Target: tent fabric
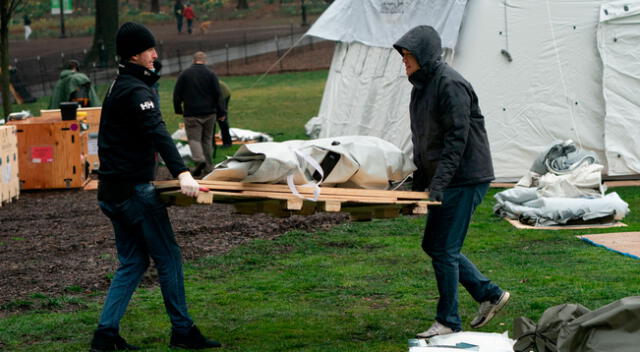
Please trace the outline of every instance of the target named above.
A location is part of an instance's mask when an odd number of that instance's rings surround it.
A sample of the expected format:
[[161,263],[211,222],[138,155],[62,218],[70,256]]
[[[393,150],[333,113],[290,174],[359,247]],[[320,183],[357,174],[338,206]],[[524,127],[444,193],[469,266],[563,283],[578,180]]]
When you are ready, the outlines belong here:
[[[447,0],[415,1],[369,0],[339,0],[332,3],[307,34],[338,41],[336,47],[318,117],[321,137],[358,134],[378,136],[411,153],[408,106],[411,87],[406,78],[400,56],[387,46],[416,24],[433,25],[454,50],[452,65],[474,86],[486,123],[497,180],[516,180],[527,172],[530,162],[551,143],[558,140],[572,140],[582,149],[596,153],[603,166],[605,175],[640,175],[640,147],[634,137],[640,132],[640,104],[636,92],[640,91],[640,54],[638,21],[640,0],[617,1],[593,0],[564,1],[493,0],[460,2]],[[382,4],[402,4],[407,11],[390,15],[379,13]],[[451,10],[432,17],[428,9],[446,9],[449,5]],[[460,30],[455,42],[450,42],[448,32]],[[464,8],[463,22],[456,22],[459,8]],[[411,25],[403,27],[391,19],[397,18]]]
[[587,222],[598,219],[607,219],[613,217],[616,221],[624,218],[629,211],[628,204],[622,200],[616,192],[611,193],[599,198],[540,197],[535,188],[525,188],[517,187],[500,192],[495,195],[496,203],[493,210],[498,216],[517,219],[526,224],[537,226],[546,226],[566,224],[572,221]]
[[435,28],[441,34],[443,47],[451,49],[455,48],[461,22],[467,1],[463,0],[450,1],[430,0],[360,0],[356,1],[348,0],[336,0],[313,25],[306,34],[324,39],[348,43],[356,42],[375,47],[390,48],[401,36],[414,27],[427,24]]
[[621,136],[638,136],[640,132],[640,100],[638,96],[640,85],[640,22],[640,2],[625,0],[602,4],[600,8],[600,15],[597,33],[597,45],[603,64],[603,84],[602,91],[605,102],[605,114],[604,121],[605,135],[604,139],[606,155],[609,167],[608,175],[626,175],[630,170],[636,173],[640,173],[640,140],[636,138],[625,138]]
[[[390,143],[375,137],[353,136],[344,136],[333,138],[310,140],[293,140],[282,142],[269,142],[243,145],[232,157],[217,165],[213,172],[203,178],[207,180],[214,180],[265,183],[285,183],[291,175],[295,184],[319,183],[319,179],[314,178],[319,167],[323,170],[321,183],[328,186],[351,187],[373,189],[387,189],[390,182],[400,182],[414,171],[415,167],[409,158],[399,149]],[[334,156],[339,156],[330,168],[323,162],[330,153]]]
[[306,34],[337,42],[318,115],[306,125],[311,136],[321,138],[349,135],[376,136],[392,143],[411,156],[412,147],[410,138],[409,109],[411,86],[407,79],[401,57],[391,45],[412,28],[419,25],[432,25],[442,37],[443,47],[453,49],[456,45],[460,26],[467,0],[445,1],[440,0],[418,1],[366,0],[337,0],[323,13]]

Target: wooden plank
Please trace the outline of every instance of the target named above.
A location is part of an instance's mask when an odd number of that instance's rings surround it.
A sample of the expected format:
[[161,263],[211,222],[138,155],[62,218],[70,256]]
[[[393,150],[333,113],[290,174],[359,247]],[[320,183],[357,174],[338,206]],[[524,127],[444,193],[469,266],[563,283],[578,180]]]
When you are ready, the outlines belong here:
[[[367,197],[393,198],[400,199],[411,199],[424,200],[428,199],[428,192],[377,190],[350,188],[328,187],[320,187],[322,194],[329,195]],[[292,193],[287,185],[277,184],[246,183],[226,181],[221,181],[199,180],[199,184],[212,188],[230,190],[263,191],[269,192]],[[304,195],[313,195],[314,191],[314,187],[309,187],[297,186],[298,192]],[[164,183],[158,183],[158,186],[162,187]],[[174,181],[163,181],[169,184]]]
[[503,218],[508,222],[516,228],[519,229],[547,230],[569,230],[590,229],[603,228],[622,227],[626,227],[627,225],[621,222],[617,222],[609,224],[596,224],[574,225],[566,225],[544,226],[533,226],[524,224],[519,221],[515,219]]
[[164,202],[171,205],[184,206],[188,206],[194,204],[213,204],[213,194],[210,192],[199,192],[197,198],[187,196],[183,194],[179,191],[165,191],[160,193],[160,197],[162,200]]

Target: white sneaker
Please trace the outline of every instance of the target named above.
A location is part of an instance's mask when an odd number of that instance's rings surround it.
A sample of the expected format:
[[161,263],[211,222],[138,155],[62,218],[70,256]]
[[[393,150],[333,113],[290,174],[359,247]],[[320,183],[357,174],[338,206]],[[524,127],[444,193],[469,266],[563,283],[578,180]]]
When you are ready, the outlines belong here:
[[508,301],[510,297],[510,292],[504,291],[498,300],[494,303],[487,301],[481,303],[479,309],[478,313],[475,318],[471,322],[471,327],[475,329],[483,326],[487,324],[495,315]]
[[437,321],[435,321],[430,328],[426,331],[416,334],[417,339],[418,338],[429,338],[437,335],[441,335],[450,334],[455,332],[454,330],[442,324]]

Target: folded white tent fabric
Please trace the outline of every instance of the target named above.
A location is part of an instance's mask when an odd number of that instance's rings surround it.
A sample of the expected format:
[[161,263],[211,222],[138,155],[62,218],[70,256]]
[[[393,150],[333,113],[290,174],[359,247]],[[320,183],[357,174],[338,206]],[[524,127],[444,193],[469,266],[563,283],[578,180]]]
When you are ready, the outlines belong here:
[[576,221],[586,222],[596,219],[613,217],[614,220],[622,220],[629,211],[628,204],[621,199],[618,194],[614,192],[598,198],[539,197],[536,188],[527,188],[518,187],[495,194],[496,204],[493,211],[500,216],[518,220],[523,223],[535,226],[542,226],[561,225]]
[[[245,141],[268,142],[273,141],[273,138],[267,134],[246,129],[236,128],[230,128],[229,131],[232,141]],[[178,128],[172,135],[172,139],[183,142],[187,142],[188,140],[185,129],[183,128]],[[190,151],[189,154],[190,157]]]
[[243,145],[232,157],[217,165],[213,172],[206,176],[204,180],[218,180],[263,183],[286,183],[288,178],[295,184],[321,183],[328,186],[351,187],[373,189],[387,189],[390,182],[401,181],[415,170],[414,164],[401,150],[390,143],[375,137],[353,136],[338,137],[312,140],[295,140],[283,142],[269,142]]

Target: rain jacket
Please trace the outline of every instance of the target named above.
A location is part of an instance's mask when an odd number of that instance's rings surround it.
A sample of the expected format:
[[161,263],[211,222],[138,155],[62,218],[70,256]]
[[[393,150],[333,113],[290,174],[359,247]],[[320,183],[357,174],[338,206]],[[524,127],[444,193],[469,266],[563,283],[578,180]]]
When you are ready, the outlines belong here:
[[156,152],[158,152],[174,177],[184,171],[188,171],[163,121],[152,86],[160,78],[157,74],[139,65],[126,63],[119,66],[119,74],[113,83],[103,103],[98,140],[98,150],[100,162],[99,174],[100,184],[98,199],[117,202],[128,198],[132,194],[134,185],[153,181],[155,174]]
[[[58,109],[61,102],[76,101],[80,101],[83,107],[90,107],[99,106],[100,102],[98,97],[91,85],[91,82],[87,75],[83,73],[70,70],[63,70],[60,74],[59,79],[54,88],[49,104],[49,109]],[[82,89],[84,92],[79,95],[87,95],[85,96],[73,96],[75,91],[76,93]]]
[[409,80],[413,86],[410,105],[410,113],[414,162],[417,167],[414,177],[414,190],[442,191],[446,188],[484,183],[494,179],[493,169],[488,139],[484,124],[484,118],[480,110],[477,97],[471,85],[456,71],[441,60],[441,41],[437,32],[431,26],[418,26],[409,31],[395,43],[394,47],[402,54],[403,48],[411,52],[416,58],[421,68],[410,76]]

